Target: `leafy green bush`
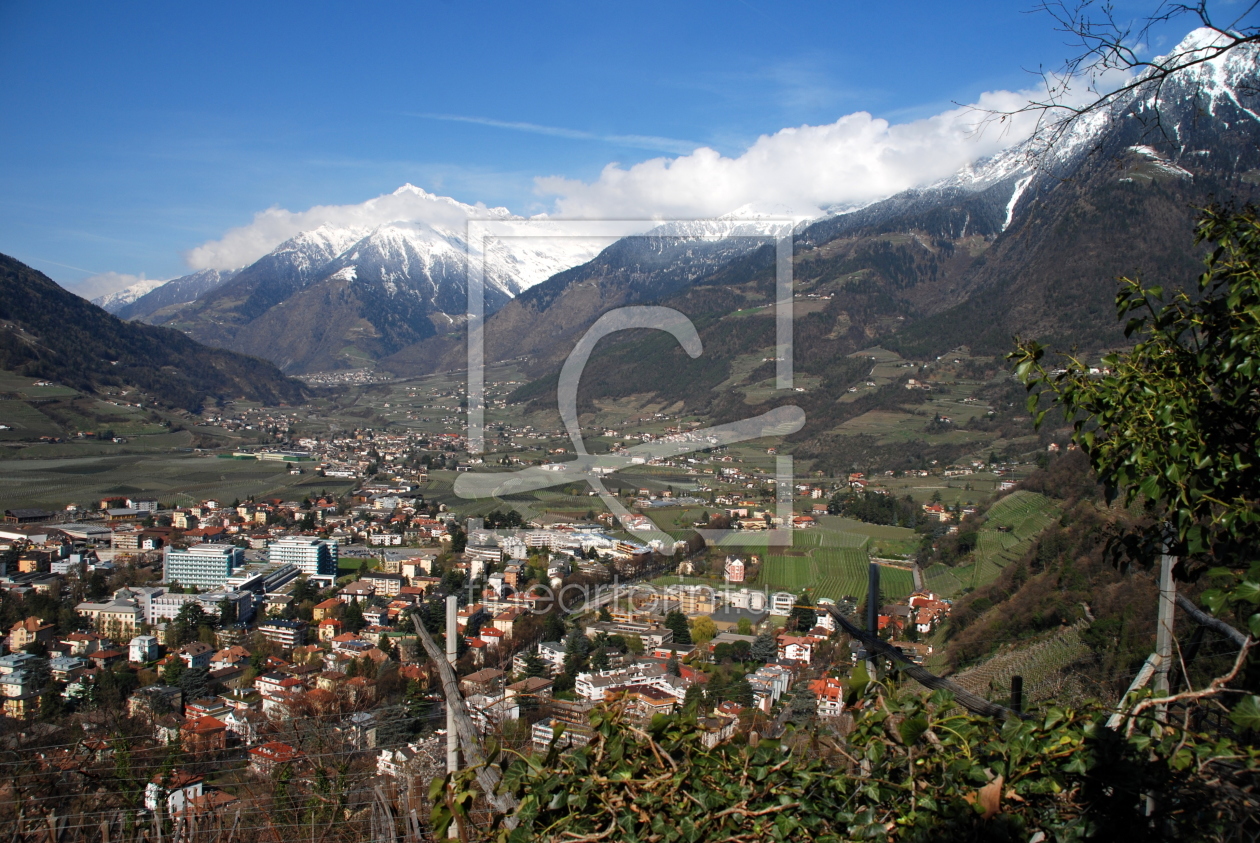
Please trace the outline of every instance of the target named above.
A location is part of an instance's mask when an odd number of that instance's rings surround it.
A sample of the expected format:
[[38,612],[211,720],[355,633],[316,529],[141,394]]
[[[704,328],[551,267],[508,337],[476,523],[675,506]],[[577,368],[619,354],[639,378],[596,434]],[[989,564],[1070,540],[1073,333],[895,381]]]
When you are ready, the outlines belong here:
[[[1027,719],[997,722],[960,711],[946,692],[926,696],[857,683],[848,700],[857,713],[852,731],[843,742],[789,731],[784,740],[739,739],[705,749],[694,719],[659,716],[644,730],[630,725],[615,711],[599,710],[593,718],[594,738],[588,746],[561,755],[554,747],[546,756],[498,757],[504,768],[503,787],[518,799],[511,829],[500,815],[484,834],[498,841],[567,840],[666,841],[743,840],[1027,841],[1041,831],[1047,840],[1183,840],[1250,839],[1260,828],[1249,791],[1259,782],[1260,753],[1251,748],[1143,719],[1130,738],[1101,726],[1105,712],[1052,708]],[[462,771],[453,782],[455,797],[443,799],[444,780],[436,779],[431,792],[437,836],[444,836],[454,813],[466,824],[477,795],[472,771]]]

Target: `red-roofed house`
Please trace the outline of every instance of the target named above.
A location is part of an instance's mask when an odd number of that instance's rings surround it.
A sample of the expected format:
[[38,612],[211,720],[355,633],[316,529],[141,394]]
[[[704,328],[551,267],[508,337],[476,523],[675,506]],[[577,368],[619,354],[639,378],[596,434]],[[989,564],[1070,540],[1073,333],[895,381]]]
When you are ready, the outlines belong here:
[[495,628],[483,628],[479,634],[480,639],[484,642],[487,648],[492,649],[496,649],[499,645],[505,641],[507,637],[505,633]]
[[844,691],[841,682],[833,677],[823,677],[809,683],[809,690],[816,696],[817,712],[818,716],[837,716],[843,713],[844,707]]
[[213,716],[202,716],[185,722],[180,731],[181,735],[181,745],[185,751],[195,755],[224,750],[226,746],[227,727],[224,722]]
[[343,624],[340,620],[333,618],[325,618],[319,622],[317,629],[318,640],[322,642],[332,642],[337,636],[342,635]]
[[189,799],[202,795],[203,789],[203,776],[176,769],[164,776],[160,775],[154,777],[146,786],[144,801],[145,808],[150,811],[156,811],[164,798],[169,812],[173,813],[182,809]]
[[251,771],[260,776],[269,776],[282,767],[296,763],[305,757],[303,753],[288,744],[277,741],[271,741],[249,750],[250,764]]
[[331,618],[340,618],[345,606],[345,602],[339,598],[333,597],[316,604],[313,608],[313,620],[318,622]]
[[800,637],[787,635],[780,635],[778,641],[779,659],[808,663],[812,661],[812,652],[815,640],[807,636]]

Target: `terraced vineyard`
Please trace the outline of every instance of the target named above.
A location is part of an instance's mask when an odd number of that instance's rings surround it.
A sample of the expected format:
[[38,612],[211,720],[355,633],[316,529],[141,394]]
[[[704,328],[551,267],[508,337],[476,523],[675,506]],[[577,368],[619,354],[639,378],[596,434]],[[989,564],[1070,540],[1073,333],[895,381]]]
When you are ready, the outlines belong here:
[[931,566],[923,572],[924,585],[930,591],[944,595],[952,595],[958,593],[962,587],[956,575],[957,570],[939,563]]
[[[774,591],[780,590],[798,593],[807,588],[811,589],[816,596],[837,599],[847,596],[861,597],[867,590],[869,556],[863,548],[818,546],[813,548],[796,547],[784,554],[769,554],[762,568],[758,586]],[[909,570],[884,565],[881,569],[881,591],[886,599],[898,599],[913,591],[913,579]]]
[[955,597],[968,588],[974,589],[993,581],[1007,565],[1019,560],[1027,551],[1037,536],[1057,519],[1059,512],[1057,505],[1051,500],[1040,494],[1021,490],[1012,493],[995,503],[989,510],[977,536],[977,545],[968,564],[957,566],[951,569],[941,565],[934,565],[924,573],[926,586],[947,597]]
[[1008,694],[1011,677],[1017,675],[1024,677],[1025,700],[1030,704],[1059,697],[1065,680],[1064,670],[1090,656],[1090,648],[1080,639],[1080,633],[1089,623],[1083,620],[1070,627],[1065,627],[1040,640],[1018,648],[996,654],[991,658],[951,678],[958,684],[968,690],[991,699],[1001,698]]

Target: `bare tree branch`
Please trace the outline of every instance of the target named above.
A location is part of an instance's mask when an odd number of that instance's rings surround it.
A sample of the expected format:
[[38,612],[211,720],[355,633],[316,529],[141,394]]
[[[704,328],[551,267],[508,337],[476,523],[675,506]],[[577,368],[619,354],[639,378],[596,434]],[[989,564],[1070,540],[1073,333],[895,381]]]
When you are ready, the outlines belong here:
[[1240,647],[1245,646],[1248,639],[1246,635],[1224,622],[1205,613],[1188,598],[1184,594],[1178,593],[1176,600],[1177,606],[1198,623],[1203,626],[1224,635]]
[[[1260,0],[1246,0],[1226,23],[1215,22],[1208,0],[1185,3],[1159,1],[1147,16],[1130,20],[1119,17],[1110,0],[1041,0],[1031,11],[1051,16],[1056,30],[1067,35],[1074,54],[1057,70],[1038,69],[1045,96],[1010,111],[985,111],[981,126],[992,123],[1008,124],[1020,115],[1035,115],[1036,121],[1032,136],[1034,157],[1058,145],[1084,117],[1111,109],[1138,93],[1149,94],[1155,106],[1149,118],[1163,131],[1160,106],[1165,84],[1189,69],[1214,60],[1244,45],[1260,43],[1260,27],[1254,14],[1260,6]],[[1216,34],[1213,43],[1148,59],[1143,57],[1159,27],[1187,18]],[[1131,74],[1128,81],[1111,91],[1100,87],[1103,76],[1117,72]],[[1089,94],[1083,103],[1077,103],[1075,94],[1083,88]]]
[[1164,697],[1153,697],[1139,701],[1128,715],[1130,721],[1125,734],[1132,734],[1137,722],[1137,716],[1149,708],[1167,705],[1174,702],[1192,701],[1215,696],[1229,690],[1225,687],[1235,679],[1245,663],[1249,652],[1257,642],[1248,637],[1240,650],[1232,668],[1228,673],[1213,680],[1207,688],[1197,691],[1188,691]]

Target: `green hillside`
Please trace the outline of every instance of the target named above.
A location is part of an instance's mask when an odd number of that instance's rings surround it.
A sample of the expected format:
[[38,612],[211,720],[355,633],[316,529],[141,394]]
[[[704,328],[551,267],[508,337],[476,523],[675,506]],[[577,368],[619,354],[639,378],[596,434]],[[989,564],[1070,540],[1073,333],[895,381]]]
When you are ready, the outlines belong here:
[[201,345],[178,331],[121,320],[61,287],[41,273],[8,256],[0,255],[0,369],[28,378],[48,380],[86,392],[95,392],[104,387],[133,387],[160,403],[189,410],[198,410],[207,399],[245,399],[271,404],[300,402],[304,396],[303,385],[284,376],[274,365],[257,359]]

